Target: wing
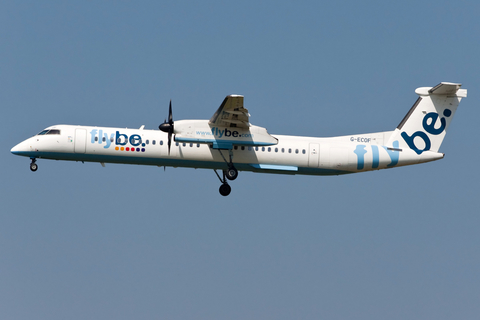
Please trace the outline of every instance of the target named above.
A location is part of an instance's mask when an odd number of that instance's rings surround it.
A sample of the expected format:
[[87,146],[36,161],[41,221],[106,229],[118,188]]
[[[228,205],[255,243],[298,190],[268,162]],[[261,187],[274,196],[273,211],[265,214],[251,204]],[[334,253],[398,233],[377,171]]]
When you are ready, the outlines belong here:
[[240,95],[228,95],[224,100],[221,105],[212,117],[209,122],[209,124],[221,127],[229,127],[248,128],[250,127],[248,110],[243,107],[244,97]]

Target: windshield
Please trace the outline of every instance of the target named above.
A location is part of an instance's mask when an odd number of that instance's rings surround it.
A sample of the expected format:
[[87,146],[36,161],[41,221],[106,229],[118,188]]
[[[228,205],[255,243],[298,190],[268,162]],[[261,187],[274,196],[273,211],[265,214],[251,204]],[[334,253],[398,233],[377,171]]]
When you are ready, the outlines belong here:
[[50,130],[44,130],[39,133],[36,135],[44,135]]
[[46,129],[37,134],[38,135],[60,135],[60,130],[56,129]]

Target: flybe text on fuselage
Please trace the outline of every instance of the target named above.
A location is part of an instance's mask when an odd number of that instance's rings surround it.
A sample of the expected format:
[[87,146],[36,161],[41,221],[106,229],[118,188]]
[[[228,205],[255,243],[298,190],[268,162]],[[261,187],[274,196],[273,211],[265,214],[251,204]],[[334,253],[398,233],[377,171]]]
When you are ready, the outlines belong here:
[[111,133],[104,132],[101,128],[100,130],[94,129],[90,131],[91,138],[90,141],[92,144],[96,143],[101,144],[105,144],[104,149],[109,149],[113,142],[115,146],[124,146],[128,144],[128,143],[133,146],[136,147],[140,146],[144,147],[146,145],[142,141],[141,136],[137,134],[133,134],[129,136],[126,134],[120,133],[120,131],[116,131],[115,133]]

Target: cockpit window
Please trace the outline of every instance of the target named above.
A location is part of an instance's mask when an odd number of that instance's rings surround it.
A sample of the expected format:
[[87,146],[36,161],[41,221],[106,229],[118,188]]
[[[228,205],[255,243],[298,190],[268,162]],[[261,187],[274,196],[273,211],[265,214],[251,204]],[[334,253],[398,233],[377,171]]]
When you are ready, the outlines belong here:
[[38,135],[60,135],[60,130],[56,129],[49,129],[51,130],[45,129],[47,130],[44,130],[37,134]]

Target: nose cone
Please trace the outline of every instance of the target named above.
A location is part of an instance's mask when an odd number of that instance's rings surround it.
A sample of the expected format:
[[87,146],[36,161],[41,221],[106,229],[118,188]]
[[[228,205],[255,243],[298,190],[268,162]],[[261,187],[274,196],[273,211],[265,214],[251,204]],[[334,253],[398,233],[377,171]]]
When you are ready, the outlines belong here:
[[24,141],[18,144],[11,149],[11,153],[16,155],[25,156],[30,156],[33,150],[32,151],[30,145],[27,140]]
[[11,153],[16,154],[18,154],[21,150],[21,144],[22,143],[18,144],[11,149]]

